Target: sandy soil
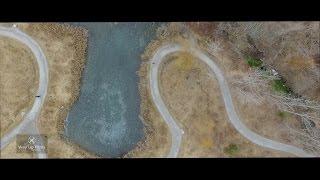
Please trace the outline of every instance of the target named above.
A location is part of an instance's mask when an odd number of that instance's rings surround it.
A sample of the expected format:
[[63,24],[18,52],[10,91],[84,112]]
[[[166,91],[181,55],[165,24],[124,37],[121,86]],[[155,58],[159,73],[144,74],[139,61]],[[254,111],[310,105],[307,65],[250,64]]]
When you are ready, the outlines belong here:
[[0,37],[0,127],[1,137],[10,130],[17,125],[21,121],[23,117],[25,112],[27,112],[32,105],[38,88],[38,70],[37,63],[31,51],[28,47],[13,39],[8,38],[4,37]]

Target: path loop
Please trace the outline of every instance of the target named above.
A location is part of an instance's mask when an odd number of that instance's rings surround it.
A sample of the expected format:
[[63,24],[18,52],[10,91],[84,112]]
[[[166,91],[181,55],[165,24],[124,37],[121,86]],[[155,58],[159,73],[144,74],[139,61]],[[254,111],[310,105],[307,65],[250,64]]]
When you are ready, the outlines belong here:
[[[39,87],[36,95],[41,97],[36,97],[33,105],[30,111],[27,112],[23,119],[21,123],[11,131],[5,135],[1,138],[0,149],[1,151],[5,147],[19,134],[34,134],[39,135],[39,131],[37,127],[37,123],[36,122],[39,116],[41,108],[42,107],[47,93],[48,81],[48,66],[46,58],[41,48],[36,41],[35,41],[28,35],[24,33],[14,26],[12,28],[2,27],[0,25],[0,36],[8,37],[19,41],[29,47],[36,59],[38,64],[39,74]],[[47,157],[46,153],[42,153],[37,151],[38,158],[45,158]],[[44,142],[40,142],[42,146]]]
[[[314,155],[309,154],[303,150],[294,146],[289,145],[268,139],[257,134],[252,131],[245,126],[239,118],[235,110],[228,85],[224,77],[222,72],[215,63],[214,60],[209,57],[199,49],[191,47],[188,51],[208,65],[211,71],[215,76],[218,81],[220,89],[223,99],[228,116],[228,118],[231,123],[238,132],[250,141],[254,143],[263,147],[281,151],[294,154],[299,157],[314,157]],[[150,81],[151,95],[154,102],[158,110],[168,126],[171,133],[172,144],[169,152],[168,157],[177,157],[180,147],[183,131],[177,124],[175,120],[171,115],[166,106],[160,94],[159,87],[159,79],[158,74],[159,67],[161,63],[165,56],[172,53],[180,51],[187,51],[177,44],[169,44],[163,46],[158,49],[151,60],[150,67],[151,65],[150,76]]]

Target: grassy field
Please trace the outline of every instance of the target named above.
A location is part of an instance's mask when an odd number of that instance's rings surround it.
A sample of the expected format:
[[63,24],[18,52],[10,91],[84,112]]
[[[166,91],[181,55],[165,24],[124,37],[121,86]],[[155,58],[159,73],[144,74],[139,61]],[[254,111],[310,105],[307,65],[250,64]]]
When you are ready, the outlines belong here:
[[[185,132],[178,157],[275,157],[282,156],[287,157],[292,155],[285,153],[265,149],[250,142],[239,134],[232,126],[229,122],[221,96],[219,87],[214,77],[208,75],[208,71],[206,65],[188,53],[176,53],[168,56],[161,66],[160,73],[160,90],[166,104],[173,116],[183,128]],[[170,134],[163,120],[157,111],[151,99],[148,78],[149,69],[147,63],[157,49],[162,45],[173,42],[178,43],[187,48],[191,45],[187,35],[184,35],[180,32],[185,32],[178,23],[171,23],[159,32],[158,39],[149,44],[146,50],[142,56],[142,65],[139,72],[140,80],[140,93],[142,101],[141,110],[141,114],[148,129],[151,130],[147,137],[148,141],[140,142],[143,144],[130,153],[130,157],[165,157],[170,147]],[[217,64],[225,71],[231,71],[235,74],[241,75],[249,70],[246,62],[234,63],[238,60],[232,51],[223,51],[217,54],[218,61]],[[254,117],[249,119],[253,124],[257,121]],[[227,46],[225,49],[230,50]]]
[[22,120],[23,116],[31,107],[33,103],[38,87],[38,72],[37,63],[30,49],[23,44],[13,39],[2,37],[0,37],[0,121],[1,127],[0,131],[2,136],[14,127]]
[[[81,73],[82,73],[84,67],[86,55],[87,37],[87,32],[85,29],[79,28],[64,24],[52,23],[18,23],[18,28],[26,33],[34,39],[41,47],[47,59],[49,68],[49,82],[47,95],[38,120],[38,126],[40,133],[48,136],[48,158],[73,158],[96,157],[95,155],[91,154],[62,138],[63,128],[67,113],[79,94]],[[3,150],[7,153],[1,157],[13,157],[18,156],[13,148],[10,145]],[[23,72],[15,73],[24,76]],[[32,74],[36,79],[38,74]]]
[[[169,110],[175,118],[182,126],[185,132],[180,152],[179,157],[244,157],[277,156],[291,156],[288,154],[268,150],[253,144],[240,135],[232,126],[229,122],[221,95],[218,83],[212,76],[208,75],[208,71],[206,65],[188,53],[176,53],[168,57],[161,70],[160,80],[161,84],[160,88]],[[190,64],[189,69],[180,70],[179,62],[181,58],[186,60],[186,63]],[[252,118],[250,123],[255,123]]]

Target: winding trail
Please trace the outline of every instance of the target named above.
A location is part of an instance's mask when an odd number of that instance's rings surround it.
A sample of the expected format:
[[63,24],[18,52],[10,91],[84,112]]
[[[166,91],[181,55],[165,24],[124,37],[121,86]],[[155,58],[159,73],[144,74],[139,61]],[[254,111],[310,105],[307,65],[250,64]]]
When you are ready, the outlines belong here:
[[[28,46],[31,50],[36,58],[39,69],[39,87],[37,95],[41,97],[36,98],[32,108],[24,117],[23,121],[15,128],[7,134],[1,139],[0,149],[2,149],[8,145],[17,134],[40,134],[36,124],[36,121],[38,117],[47,92],[48,80],[48,67],[46,58],[40,47],[32,38],[15,27],[11,28],[0,27],[0,36],[4,36],[18,40]],[[263,137],[253,132],[244,125],[236,113],[233,104],[229,88],[223,74],[214,61],[201,51],[195,48],[189,48],[190,52],[208,65],[213,74],[215,74],[218,81],[225,105],[228,116],[231,123],[239,133],[252,142],[263,147],[281,151],[291,153],[297,156],[306,157],[313,157],[313,156],[298,148],[293,146],[277,142]],[[179,51],[185,51],[179,44],[169,44],[158,49],[157,51],[151,60],[150,83],[152,98],[158,110],[170,129],[172,139],[172,143],[168,157],[177,157],[184,132],[179,126],[169,112],[161,97],[159,89],[158,74],[159,66],[166,55]],[[37,154],[38,158],[46,158],[47,154],[38,152]]]
[[[41,97],[36,97],[33,105],[30,111],[26,113],[21,123],[11,131],[5,135],[1,139],[0,150],[7,146],[18,134],[27,134],[38,135],[39,133],[36,122],[39,116],[42,105],[46,96],[48,83],[48,66],[46,58],[39,45],[31,37],[24,33],[14,26],[12,28],[2,27],[0,25],[0,36],[5,36],[19,41],[29,47],[36,59],[38,64],[39,74],[39,87],[36,95]],[[37,150],[37,154],[38,158],[45,158],[47,157],[46,153],[42,153]],[[39,144],[43,145],[42,140]]]
[[[211,58],[210,58],[200,50],[196,48],[192,47],[188,51],[208,65],[210,69],[217,79],[218,81],[225,106],[229,119],[231,123],[239,133],[252,142],[263,147],[281,151],[291,153],[299,157],[313,157],[314,155],[309,154],[301,149],[294,146],[289,145],[274,141],[261,136],[255,133],[246,127],[239,118],[235,110],[228,85],[224,77],[222,72]],[[160,47],[156,52],[151,60],[150,64],[151,68],[150,73],[150,82],[151,92],[152,98],[158,110],[163,118],[167,124],[171,133],[172,143],[170,151],[167,157],[177,157],[179,151],[182,138],[183,132],[169,112],[166,106],[161,97],[159,89],[159,79],[158,74],[159,66],[166,55],[174,52],[181,51],[187,51],[177,44],[170,44]]]

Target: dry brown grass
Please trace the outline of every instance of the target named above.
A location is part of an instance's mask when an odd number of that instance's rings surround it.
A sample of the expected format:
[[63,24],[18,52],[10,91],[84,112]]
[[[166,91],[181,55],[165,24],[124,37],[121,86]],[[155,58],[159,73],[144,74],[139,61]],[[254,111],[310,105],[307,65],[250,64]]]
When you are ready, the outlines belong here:
[[23,44],[13,39],[4,37],[0,37],[0,127],[1,137],[6,133],[16,126],[22,119],[24,115],[31,107],[33,103],[38,87],[38,68],[37,63],[30,49]]
[[[145,52],[141,56],[142,62],[138,74],[140,78],[139,81],[139,91],[141,99],[140,111],[140,115],[143,122],[145,126],[145,138],[141,141],[138,144],[134,149],[124,156],[129,158],[140,157],[166,157],[169,152],[171,145],[171,136],[168,128],[165,122],[160,115],[155,106],[152,100],[150,92],[149,81],[149,66],[148,62],[158,48],[164,43],[172,41],[177,41],[183,43],[185,40],[181,37],[176,35],[177,29],[181,29],[177,24],[173,23],[170,28],[172,29],[176,29],[176,31],[166,31],[168,28],[164,28],[162,32],[161,28],[158,30],[157,35],[158,39],[151,42],[147,45]],[[168,38],[168,36],[171,37],[173,38]]]
[[316,64],[314,57],[305,57],[297,55],[292,55],[294,56],[287,56],[282,59],[282,63],[276,66],[281,70],[281,74],[285,77],[287,81],[287,85],[292,88],[295,92],[299,94],[314,100],[320,101],[320,66]]
[[[242,98],[237,91],[232,83],[234,82],[235,78],[240,78],[247,75],[251,70],[249,66],[245,63],[245,59],[236,52],[230,44],[231,43],[220,37],[215,38],[215,42],[221,46],[221,51],[216,52],[210,51],[204,43],[205,38],[195,35],[199,40],[200,47],[214,57],[215,61],[223,71],[226,78],[229,84],[229,88],[231,89],[231,93],[236,110],[237,113],[241,119],[245,123],[248,128],[261,135],[277,141],[290,144],[294,144],[294,140],[289,135],[288,129],[284,127],[284,123],[288,123],[296,127],[298,126],[298,120],[293,116],[286,117],[285,119],[281,119],[277,114],[279,111],[274,105],[263,103],[261,105],[246,103],[242,103]],[[310,62],[304,62],[307,66]]]
[[32,23],[28,24],[20,24],[17,26],[38,42],[45,54],[48,61],[49,69],[49,83],[47,95],[44,106],[42,109],[38,124],[40,128],[40,132],[48,135],[48,157],[57,158],[80,157],[94,157],[93,155],[66,141],[61,137],[64,129],[64,122],[68,111],[79,95],[81,74],[83,70],[86,58],[87,36],[87,31],[84,29],[64,24],[50,23]]
[[17,27],[35,39],[42,49],[48,61],[49,71],[49,82],[47,95],[38,120],[38,127],[41,133],[48,135],[48,158],[64,158],[77,157],[81,158],[86,157],[97,157],[69,142],[62,138],[64,123],[67,113],[79,94],[81,74],[83,70],[86,57],[87,37],[87,31],[84,29],[64,24],[50,23],[20,23]]
[[237,91],[234,85],[230,85],[231,93],[237,114],[247,127],[258,134],[264,137],[280,142],[287,144],[298,146],[292,136],[290,136],[289,132],[285,124],[289,124],[293,127],[297,128],[300,126],[299,121],[295,116],[291,115],[284,117],[279,116],[278,113],[281,111],[275,106],[266,102],[262,102],[261,104],[257,104],[253,103],[243,102],[241,98],[242,98]]
[[291,70],[295,71],[299,71],[308,70],[308,69],[313,67],[314,65],[315,67],[315,61],[313,59],[309,58],[309,59],[303,57],[299,57],[295,56],[297,57],[292,57],[285,60],[285,65]]
[[[304,97],[316,100],[320,100],[320,66],[315,66],[319,58],[320,22],[231,22],[209,23],[202,22],[200,23],[187,23],[188,27],[205,39],[209,36],[204,36],[203,31],[210,35],[209,39],[213,41],[225,41],[231,50],[236,51],[244,58],[245,55],[253,55],[263,60],[268,65],[276,69],[287,82],[294,92],[298,93]],[[290,60],[295,59],[294,62]],[[301,65],[300,67],[297,63]]]
[[31,153],[17,153],[17,151],[16,146],[17,148],[16,141],[14,140],[8,144],[5,148],[1,150],[1,155],[0,157],[2,158],[19,159],[23,158],[26,159],[35,158],[35,154]]
[[[228,157],[232,155],[226,153],[224,149],[230,144],[236,144],[239,148],[239,152],[231,156],[243,157],[290,156],[289,154],[268,150],[253,144],[240,135],[231,125],[226,114],[218,83],[212,76],[208,75],[208,71],[206,65],[199,60],[186,53],[177,53],[168,57],[161,70],[160,81],[161,79],[161,91],[170,111],[178,122],[181,124],[185,132],[180,152],[178,157]],[[179,70],[176,65],[180,58],[189,56],[187,61],[192,60],[192,68],[185,70]]]
[[171,138],[170,133],[166,124],[160,115],[153,103],[150,92],[148,75],[148,71],[149,65],[145,63],[142,63],[139,72],[140,81],[139,86],[139,90],[141,98],[141,110],[140,115],[142,119],[145,126],[144,133],[145,131],[145,139],[138,143],[137,147],[128,153],[125,157],[131,158],[148,157],[166,157],[169,151],[171,144]]
[[[219,87],[215,79],[208,75],[207,67],[188,53],[178,53],[167,58],[169,59],[162,65],[160,78],[162,95],[170,111],[182,126],[185,132],[179,155],[179,157],[224,157],[235,156],[239,157],[276,156],[293,156],[289,154],[266,149],[256,145],[250,142],[243,137],[232,127],[227,118]],[[151,42],[142,56],[143,62],[139,73],[142,80],[140,87],[141,99],[150,101],[150,92],[148,80],[146,76],[149,70],[147,62],[158,48],[164,44],[172,42],[176,42],[183,45],[186,49],[190,46],[188,38],[188,34],[184,33],[183,26],[178,23],[171,23],[158,34],[158,39]],[[217,56],[219,66],[225,71],[226,70],[241,74],[247,71],[248,67],[243,63],[234,64],[240,59],[233,51],[221,51]],[[156,122],[160,120],[163,125],[164,121],[156,110],[145,122],[147,125],[153,123],[155,134],[159,134],[159,128],[163,133],[162,129],[166,126],[161,126]],[[233,155],[225,154],[225,148],[231,144],[236,144],[239,148],[239,152]],[[155,110],[155,105],[151,101],[147,106],[141,105],[142,112],[152,109]],[[152,154],[161,154],[165,156],[163,148],[161,149],[155,148],[151,149]],[[144,148],[134,150],[144,156],[149,154],[144,154]],[[155,138],[150,143],[154,145],[159,144]],[[171,145],[167,143],[162,146],[166,146],[167,152]],[[195,42],[202,43],[198,38]],[[171,136],[166,129],[167,136]],[[227,49],[227,45],[222,44]]]
[[[250,129],[257,133],[274,140],[293,145],[300,146],[295,142],[294,138],[289,135],[289,131],[284,125],[285,123],[297,128],[301,127],[296,116],[289,116],[285,118],[282,118],[277,115],[279,111],[274,105],[264,102],[259,105],[242,102],[241,97],[232,83],[235,79],[247,75],[250,69],[246,63],[244,58],[235,48],[234,44],[239,43],[238,45],[244,49],[245,45],[241,44],[240,40],[230,43],[230,40],[220,36],[210,40],[220,45],[222,50],[218,52],[211,51],[207,47],[205,41],[207,40],[206,37],[199,36],[196,34],[194,35],[198,38],[202,48],[207,51],[216,58],[218,64],[223,69],[224,73],[228,80],[236,110],[239,116]],[[284,54],[280,56],[285,58],[274,62],[274,65],[285,78],[290,77],[288,81],[289,86],[296,90],[300,89],[302,91],[302,87],[311,87],[315,82],[312,76],[307,75],[309,70],[309,75],[310,75],[310,67],[314,67],[315,62],[313,59],[299,56],[295,56],[296,52],[292,52],[291,55],[289,50],[286,50]],[[317,97],[317,93],[311,93],[317,90],[316,88],[312,88],[307,91],[304,91],[305,95],[309,95],[312,97]]]

